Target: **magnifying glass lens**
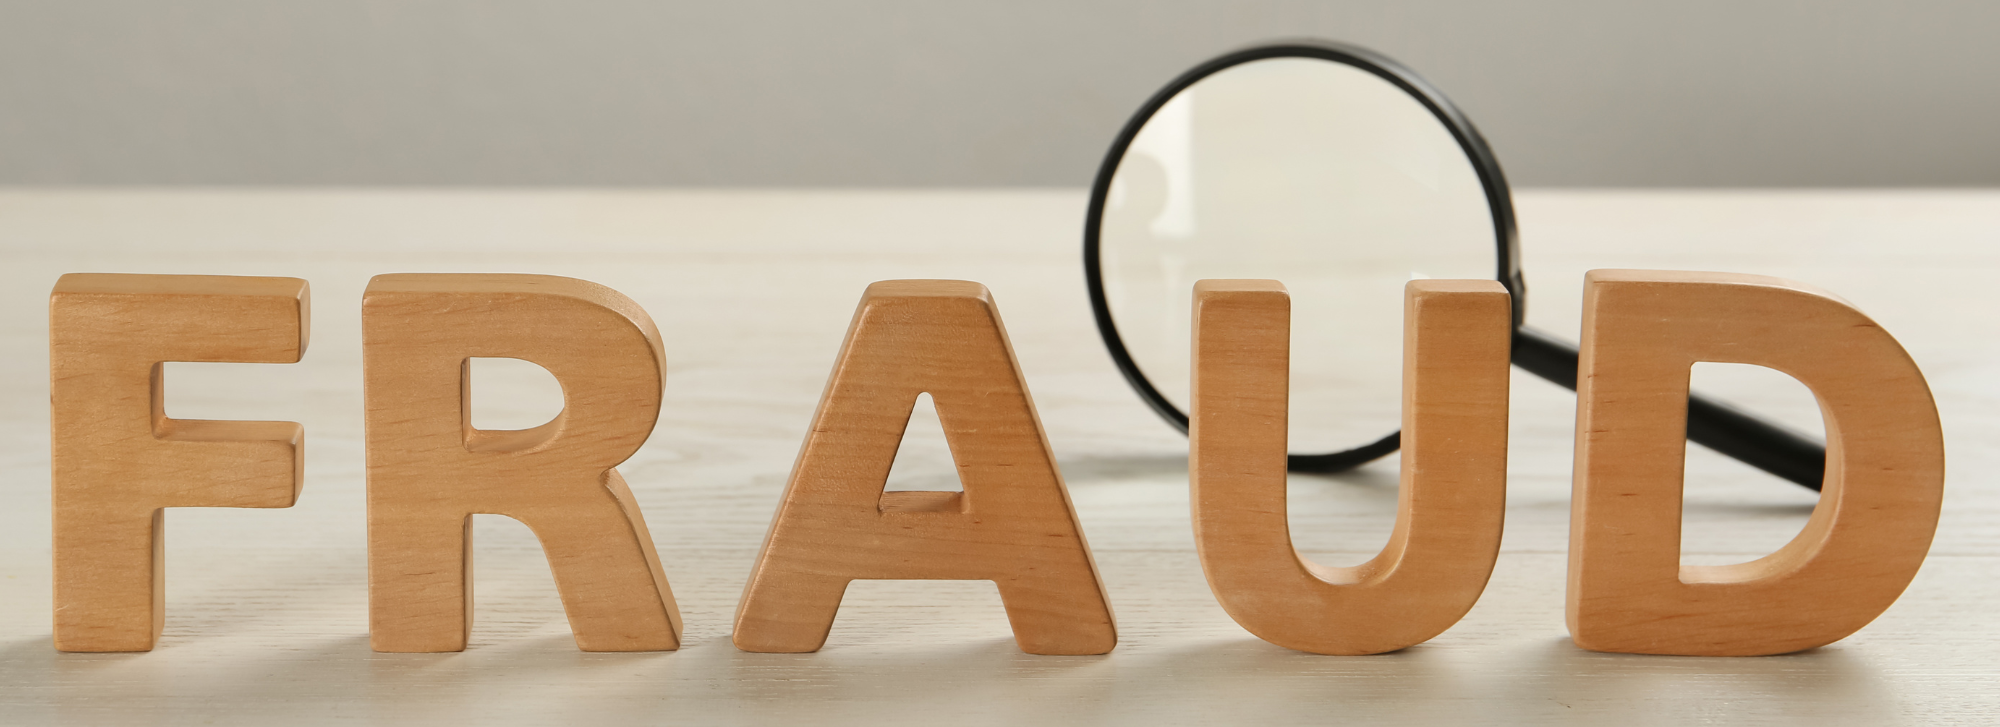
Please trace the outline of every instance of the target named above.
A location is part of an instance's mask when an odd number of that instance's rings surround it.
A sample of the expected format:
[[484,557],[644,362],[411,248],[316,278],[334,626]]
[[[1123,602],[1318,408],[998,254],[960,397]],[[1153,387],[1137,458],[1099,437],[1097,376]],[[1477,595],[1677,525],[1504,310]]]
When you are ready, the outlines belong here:
[[1250,61],[1211,74],[1175,95],[1146,122],[1121,160],[1109,187],[1098,237],[1106,305],[1129,354],[1146,379],[1184,413],[1189,403],[1191,287],[1201,279],[1273,279],[1283,282],[1293,297],[1289,450],[1298,453],[1341,451],[1372,443],[1400,427],[1403,299],[1404,283],[1417,278],[1493,278],[1499,268],[1492,210],[1474,166],[1446,126],[1411,94],[1367,70],[1327,60],[1291,57]]

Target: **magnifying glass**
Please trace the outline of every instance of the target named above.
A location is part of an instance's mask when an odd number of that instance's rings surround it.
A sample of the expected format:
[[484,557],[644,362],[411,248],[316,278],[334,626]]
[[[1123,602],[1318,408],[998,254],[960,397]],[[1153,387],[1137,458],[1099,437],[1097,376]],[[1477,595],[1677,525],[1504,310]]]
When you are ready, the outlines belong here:
[[[1294,305],[1289,469],[1302,472],[1342,472],[1399,449],[1403,286],[1416,278],[1496,278],[1513,294],[1514,365],[1574,390],[1578,355],[1575,345],[1523,326],[1526,292],[1509,189],[1494,155],[1465,115],[1418,75],[1380,54],[1350,45],[1311,41],[1253,47],[1217,57],[1179,76],[1148,100],[1117,135],[1093,183],[1085,231],[1085,268],[1096,324],[1119,370],[1149,406],[1183,432],[1188,428],[1191,289],[1201,279],[1274,279],[1285,283]],[[1688,439],[1815,491],[1824,478],[1824,444],[1697,394],[1689,398]]]

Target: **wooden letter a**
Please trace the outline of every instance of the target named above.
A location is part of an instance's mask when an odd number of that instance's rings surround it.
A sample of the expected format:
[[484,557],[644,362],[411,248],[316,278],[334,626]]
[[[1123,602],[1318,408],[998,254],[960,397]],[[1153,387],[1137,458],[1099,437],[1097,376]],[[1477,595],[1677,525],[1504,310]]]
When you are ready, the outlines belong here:
[[[972,282],[911,280],[875,283],[865,292],[738,610],[733,638],[737,648],[754,652],[812,652],[824,645],[848,582],[854,579],[993,580],[998,588],[1020,649],[1034,654],[1102,654],[1117,644],[1111,609],[993,302],[984,286]],[[884,486],[917,396],[932,395],[961,479],[964,492],[884,492]]]
[[[680,617],[636,501],[614,466],[629,458],[648,437],[658,417],[663,377],[662,347],[656,327],[637,303],[605,287],[574,279],[533,275],[467,274],[380,275],[370,282],[363,301],[371,645],[379,652],[439,652],[465,649],[471,624],[470,515],[479,513],[510,515],[526,524],[539,538],[550,563],[577,645],[584,651],[672,650],[679,645]],[[473,357],[519,358],[541,365],[561,382],[566,406],[554,420],[531,430],[479,431],[469,422],[467,363]]]
[[[1600,269],[1586,275],[1569,566],[1568,619],[1572,637],[1581,648],[1612,652],[1719,656],[1787,653],[1831,643],[1863,627],[1897,599],[1924,560],[1938,521],[1943,487],[1943,446],[1937,410],[1919,369],[1896,341],[1865,315],[1831,294],[1780,279],[1749,275]],[[1790,374],[1815,392],[1827,432],[1827,463],[1821,498],[1801,533],[1775,553],[1749,562],[1723,566],[1682,566],[1680,535],[1687,399],[1691,365],[1703,361],[1762,365]]]
[[301,478],[303,428],[294,422],[176,420],[165,417],[163,362],[295,363],[302,357],[308,338],[309,304],[307,282],[291,278],[156,275],[64,274],[52,292],[50,309],[55,647],[59,650],[93,652],[147,651],[153,648],[164,621],[164,509],[170,507],[290,507],[297,499]]
[[1191,446],[1192,509],[1197,549],[1212,592],[1232,618],[1256,636],[1281,646],[1320,654],[1370,654],[1398,650],[1430,639],[1459,621],[1484,590],[1500,548],[1505,492],[1511,298],[1495,281],[1418,280],[1406,286],[1401,476],[1398,515],[1388,546],[1376,557],[1356,567],[1328,567],[1303,560],[1293,548],[1287,523],[1286,492],[1289,332],[1289,298],[1281,284],[1265,280],[1202,280],[1195,285]]

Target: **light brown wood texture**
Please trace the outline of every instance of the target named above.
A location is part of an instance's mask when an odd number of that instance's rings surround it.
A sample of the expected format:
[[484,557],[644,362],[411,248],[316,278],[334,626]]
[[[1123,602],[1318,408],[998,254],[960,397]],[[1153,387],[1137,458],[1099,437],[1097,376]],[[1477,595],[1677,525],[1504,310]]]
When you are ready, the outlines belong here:
[[[649,316],[632,300],[602,285],[554,276],[490,274],[402,274],[374,277],[362,303],[367,418],[370,631],[372,648],[386,652],[463,651],[472,625],[471,516],[477,512],[510,516],[533,530],[547,556],[578,648],[588,652],[678,649],[681,617],[634,495],[616,469],[647,440],[659,415],[665,363],[659,333]],[[468,360],[474,357],[519,358],[551,371],[563,387],[564,407],[553,421],[525,430],[489,431],[472,428]]]
[[164,362],[298,363],[308,343],[309,296],[307,282],[294,278],[170,275],[64,274],[49,296],[50,421],[54,580],[54,643],[58,650],[89,652],[147,651],[153,649],[165,622],[165,507],[285,508],[295,504],[302,480],[303,429],[297,422],[176,420],[166,416]]
[[[1884,612],[1913,580],[1932,542],[1943,497],[1944,457],[1940,419],[1924,377],[1902,346],[1876,322],[1830,293],[1779,278],[1741,274],[1598,269],[1588,274],[1584,300],[1568,608],[1569,627],[1577,645],[1597,651],[1714,656],[1781,654],[1829,644],[1855,632]],[[1681,526],[1685,418],[1690,369],[1697,362],[1751,363],[1791,374],[1814,392],[1824,412],[1829,464],[1820,500],[1799,536],[1768,556],[1733,565],[1681,565]]]
[[[1285,649],[1245,632],[1210,595],[1190,529],[1188,439],[1143,405],[1119,376],[1094,329],[1077,259],[1085,190],[13,189],[0,193],[0,447],[0,725],[148,726],[665,724],[962,725],[1491,725],[1657,727],[1703,724],[1862,727],[2000,724],[2000,578],[2000,336],[1990,335],[2000,297],[2000,190],[1517,190],[1532,326],[1578,341],[1585,271],[1603,267],[1742,271],[1810,282],[1850,300],[1904,344],[1934,390],[1948,449],[1945,506],[1931,554],[1902,598],[1859,633],[1817,650],[1760,658],[1663,657],[1586,651],[1570,641],[1564,618],[1576,394],[1516,369],[1510,387],[1508,506],[1501,554],[1481,600],[1457,625],[1428,642],[1381,657],[1332,657]],[[361,296],[371,276],[388,272],[533,272],[594,280],[642,303],[662,332],[670,371],[657,430],[619,470],[628,481],[661,554],[685,623],[678,652],[580,653],[542,548],[529,528],[501,515],[475,515],[477,627],[465,652],[389,655],[369,651]],[[730,642],[733,616],[863,290],[875,280],[974,279],[990,288],[1117,616],[1119,647],[1104,656],[1049,657],[1021,653],[991,581],[857,580],[850,585],[825,648],[813,654],[744,653]],[[62,273],[115,267],[122,272],[288,275],[312,281],[312,352],[294,365],[170,364],[169,412],[180,418],[299,421],[312,437],[301,500],[290,510],[172,509],[168,624],[150,654],[67,654],[50,649],[48,291]],[[1697,446],[1687,447],[1681,563],[1727,565],[1771,553],[1801,531],[1817,495]],[[1294,548],[1318,563],[1357,565],[1381,552],[1397,518],[1399,470],[1395,456],[1337,475],[1292,474],[1287,504]],[[1706,363],[1694,369],[1695,390],[1812,433],[1821,419],[1809,392],[1769,369]],[[476,369],[474,420],[494,429],[541,424],[560,408],[560,393]],[[958,475],[947,447],[912,422],[889,486],[946,491]],[[1294,285],[1295,342],[1321,323]],[[1299,363],[1295,375],[1349,373]],[[1293,422],[1309,414],[1295,383]]]
[[1358,567],[1334,567],[1315,563],[1297,554],[1288,522],[1286,462],[1291,300],[1280,282],[1264,280],[1206,280],[1195,283],[1192,406],[1190,425],[1191,506],[1196,546],[1211,592],[1235,621],[1260,638],[1288,648],[1322,654],[1361,655],[1400,650],[1433,638],[1461,620],[1483,593],[1499,552],[1505,504],[1508,388],[1511,318],[1510,295],[1495,281],[1418,280],[1406,286],[1401,474],[1396,519],[1387,547]]
[[[1031,654],[1084,655],[1109,653],[1117,644],[1114,615],[992,297],[981,283],[945,280],[903,280],[872,283],[863,295],[739,607],[732,638],[738,648],[753,652],[813,652],[823,647],[851,579],[991,580],[996,584],[1020,650]],[[931,394],[962,485],[962,492],[883,491],[917,396]]]

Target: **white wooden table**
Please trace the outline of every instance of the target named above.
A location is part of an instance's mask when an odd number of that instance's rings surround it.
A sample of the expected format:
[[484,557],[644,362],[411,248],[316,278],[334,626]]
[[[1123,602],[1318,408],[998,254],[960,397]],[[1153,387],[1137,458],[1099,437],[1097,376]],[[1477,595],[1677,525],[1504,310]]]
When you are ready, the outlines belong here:
[[[1582,272],[1599,266],[1726,270],[1787,276],[1836,291],[1873,315],[1904,343],[1927,373],[1942,413],[1949,460],[1946,511],[1928,563],[1901,602],[1845,642],[1794,656],[1731,659],[1618,656],[1582,652],[1567,641],[1562,612],[1574,398],[1526,374],[1515,376],[1506,546],[1487,593],[1466,619],[1431,643],[1373,658],[1313,656],[1265,644],[1234,625],[1209,596],[1191,547],[1183,439],[1147,411],[1116,375],[1091,326],[1077,254],[1084,200],[1080,191],[914,192],[13,191],[0,197],[0,615],[0,724],[623,723],[1395,723],[1674,724],[1759,721],[1870,724],[2000,721],[2000,475],[2000,192],[1523,192],[1519,197],[1533,324],[1574,336]],[[638,495],[686,618],[686,647],[672,654],[584,654],[573,647],[545,562],[525,526],[491,515],[477,520],[477,617],[471,649],[454,655],[373,654],[367,647],[358,301],[371,274],[419,271],[513,271],[577,276],[615,287],[646,306],[666,338],[670,371],[663,420],[646,447],[621,469]],[[963,278],[987,283],[999,303],[1113,600],[1122,643],[1101,658],[1019,654],[990,582],[856,582],[825,650],[809,655],[742,654],[728,643],[729,619],[854,305],[867,282],[898,278]],[[297,420],[307,427],[307,486],[295,509],[178,509],[168,516],[168,626],[157,650],[143,654],[57,654],[50,645],[46,298],[57,275],[77,271],[303,276],[313,284],[313,342],[302,365],[171,365],[167,408],[175,417]],[[1696,448],[1690,455],[1686,561],[1732,563],[1771,551],[1803,526],[1813,495]],[[1392,460],[1344,476],[1295,478],[1291,517],[1302,551],[1329,563],[1362,561],[1387,539],[1396,495]],[[1808,427],[1817,417],[1802,390],[1751,372],[1700,370],[1698,387]],[[530,424],[555,410],[527,379],[502,371],[477,383],[484,412]],[[952,478],[948,457],[934,438],[910,442],[895,478],[918,490]]]

